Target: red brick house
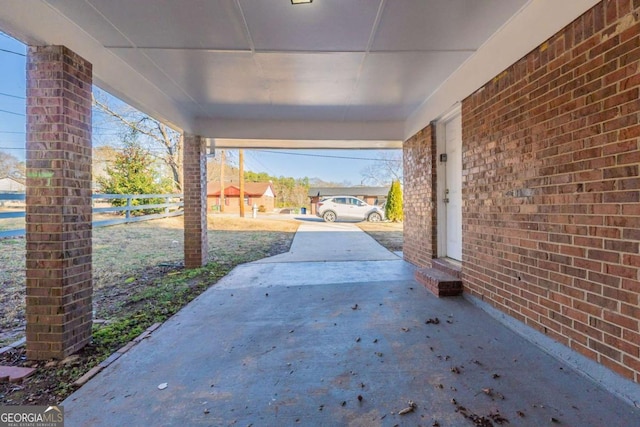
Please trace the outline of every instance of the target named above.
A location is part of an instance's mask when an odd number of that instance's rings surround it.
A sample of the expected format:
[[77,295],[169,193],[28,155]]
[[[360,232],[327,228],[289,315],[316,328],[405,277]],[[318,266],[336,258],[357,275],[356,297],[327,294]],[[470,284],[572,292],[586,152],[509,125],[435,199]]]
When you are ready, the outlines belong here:
[[[268,182],[259,182],[257,183],[245,183],[244,190],[244,200],[246,212],[250,212],[254,204],[258,206],[261,212],[270,212],[274,210],[275,204],[275,195],[272,184]],[[240,193],[239,183],[226,184],[224,188],[224,213],[239,213]],[[207,212],[220,212],[221,190],[219,182],[209,182],[207,185]]]
[[[456,107],[441,113],[404,143],[405,259],[424,269],[416,276],[436,294],[447,295],[452,289],[432,278],[431,267],[461,275],[460,288],[470,299],[485,308],[507,314],[531,328],[632,381],[640,382],[640,123],[640,1],[602,1],[485,84],[460,99]],[[589,367],[589,376],[600,376]]]

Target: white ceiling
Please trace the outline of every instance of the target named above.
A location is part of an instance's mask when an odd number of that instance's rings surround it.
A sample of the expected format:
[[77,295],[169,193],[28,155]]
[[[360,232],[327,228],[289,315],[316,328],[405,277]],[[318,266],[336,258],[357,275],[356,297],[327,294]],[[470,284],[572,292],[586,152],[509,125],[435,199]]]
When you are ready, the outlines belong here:
[[[287,0],[24,0],[4,2],[0,11],[0,28],[30,44],[64,44],[89,60],[94,64],[94,79],[98,85],[149,114],[176,127],[233,145],[232,138],[308,141],[345,141],[371,141],[371,146],[398,146],[399,142],[440,114],[591,6],[595,0],[401,0],[317,0],[307,5],[293,5]],[[453,86],[452,95],[438,93],[448,84]],[[474,61],[481,64],[464,73]],[[432,99],[440,100],[437,107],[429,105]]]

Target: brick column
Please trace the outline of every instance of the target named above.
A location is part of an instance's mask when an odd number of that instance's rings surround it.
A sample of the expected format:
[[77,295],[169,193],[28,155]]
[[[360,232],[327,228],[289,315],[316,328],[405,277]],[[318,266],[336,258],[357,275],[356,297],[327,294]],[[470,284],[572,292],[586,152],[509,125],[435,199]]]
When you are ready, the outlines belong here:
[[65,357],[81,349],[90,340],[92,323],[92,242],[91,155],[92,113],[91,109],[92,65],[63,46],[29,47],[27,67],[26,243],[26,318],[27,358],[39,360]]
[[405,260],[419,267],[431,267],[431,260],[437,257],[437,226],[436,155],[436,127],[434,122],[403,143],[404,188],[403,192],[404,214],[404,245],[403,252]]
[[186,268],[196,268],[204,266],[207,262],[208,248],[207,225],[207,198],[206,189],[207,185],[206,150],[205,138],[185,133],[183,137],[184,147],[183,166],[184,180],[183,184],[184,200],[184,255]]

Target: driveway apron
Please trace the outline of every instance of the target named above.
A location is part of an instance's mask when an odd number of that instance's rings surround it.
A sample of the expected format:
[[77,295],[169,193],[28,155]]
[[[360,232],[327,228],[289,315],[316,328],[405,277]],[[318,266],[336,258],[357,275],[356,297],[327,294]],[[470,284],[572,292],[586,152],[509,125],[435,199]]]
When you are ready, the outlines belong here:
[[413,280],[413,267],[379,245],[352,223],[303,223],[296,234],[289,253],[239,266],[63,402],[67,426],[428,426],[506,425],[519,426],[640,426],[640,412],[511,331],[464,298],[438,299]]

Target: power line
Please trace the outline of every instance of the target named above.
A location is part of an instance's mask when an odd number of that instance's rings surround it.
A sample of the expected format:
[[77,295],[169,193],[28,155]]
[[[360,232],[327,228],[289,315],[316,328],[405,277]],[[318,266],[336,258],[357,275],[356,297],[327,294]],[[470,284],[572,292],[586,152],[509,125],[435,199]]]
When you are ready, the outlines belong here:
[[252,159],[254,161],[262,168],[267,172],[273,176],[277,175],[265,165],[257,158],[256,153],[252,150],[247,150],[247,153]]
[[10,50],[0,48],[0,52],[3,52],[13,54],[24,57],[26,57],[26,55],[25,54]]
[[1,112],[14,115],[23,116],[27,116],[23,113],[18,113],[6,110],[0,109],[0,113]]
[[314,157],[343,159],[356,160],[380,161],[382,160],[386,162],[400,162],[403,160],[389,159],[385,159],[365,158],[344,156],[322,155],[317,154],[295,153],[282,151],[260,150],[255,150],[257,151],[276,154],[282,154],[300,156]]
[[0,96],[4,96],[19,99],[26,99],[26,97],[14,95],[1,92],[0,91]]

